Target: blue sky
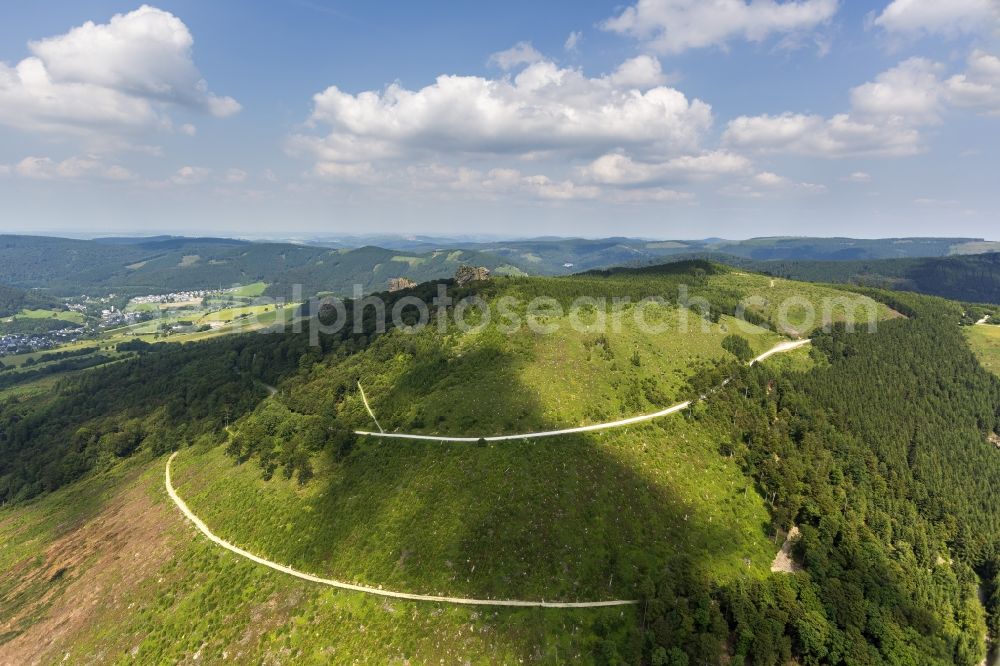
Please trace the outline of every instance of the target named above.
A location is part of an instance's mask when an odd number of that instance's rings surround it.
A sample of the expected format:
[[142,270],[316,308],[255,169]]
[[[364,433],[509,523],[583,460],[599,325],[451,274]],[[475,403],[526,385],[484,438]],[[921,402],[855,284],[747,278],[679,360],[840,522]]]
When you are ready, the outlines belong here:
[[994,238],[1000,199],[996,185],[1000,122],[1000,4],[997,0],[883,0],[871,3],[830,0],[633,0],[632,4],[594,2],[402,3],[311,0],[126,3],[74,1],[11,4],[0,23],[0,232],[212,233],[278,237],[372,232],[613,235],[677,238],[776,235],[960,235]]

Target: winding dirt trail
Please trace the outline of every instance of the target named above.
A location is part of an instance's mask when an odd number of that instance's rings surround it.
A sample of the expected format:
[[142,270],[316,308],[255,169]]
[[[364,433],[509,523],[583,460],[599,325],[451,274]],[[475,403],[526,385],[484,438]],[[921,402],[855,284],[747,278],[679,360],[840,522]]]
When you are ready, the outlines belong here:
[[[171,464],[179,452],[175,452],[168,458],[165,468],[165,485],[168,495],[188,520],[212,542],[235,554],[272,569],[307,581],[356,592],[406,600],[477,606],[562,608],[566,609],[622,606],[638,604],[638,600],[618,600],[571,602],[468,598],[418,594],[388,590],[325,578],[297,570],[253,554],[215,535],[202,520],[195,515],[177,493],[171,480]],[[586,432],[615,428],[658,418],[683,410],[691,405],[693,401],[686,401],[654,413],[642,415],[611,422],[561,430],[480,438],[471,437],[463,438],[394,433],[355,431],[359,435],[416,440],[449,441],[457,442],[498,441],[547,437],[573,433]],[[749,365],[753,365],[773,355],[793,350],[811,342],[807,339],[783,342],[752,360]],[[374,415],[369,407],[369,412],[375,421]]]
[[[685,401],[659,411],[604,423],[556,430],[506,435],[475,437],[462,437],[385,432],[375,418],[362,389],[362,395],[366,408],[378,427],[380,432],[357,430],[353,433],[362,436],[420,441],[470,443],[482,441],[491,442],[534,439],[578,433],[591,432],[617,428],[663,417],[684,410],[691,405],[692,401]],[[748,365],[752,366],[774,355],[791,351],[811,343],[809,339],[782,342],[751,360]],[[701,396],[702,401],[708,396]]]
[[460,442],[465,443],[483,441],[489,442],[533,439],[616,428],[662,417],[685,409],[691,405],[693,401],[686,401],[654,413],[641,415],[611,422],[558,430],[509,435],[478,437],[456,437],[429,435],[360,431],[355,431],[355,434],[375,437],[444,442]]
[[750,361],[749,365],[751,366],[768,358],[774,355],[791,351],[811,343],[811,339],[803,339],[801,340],[786,341],[779,344]]
[[177,455],[176,451],[168,459],[165,469],[165,486],[169,496],[181,511],[194,525],[198,530],[214,543],[240,556],[277,571],[308,581],[341,589],[386,597],[409,600],[455,604],[461,605],[518,607],[569,608],[591,608],[632,605],[637,604],[637,600],[617,600],[582,602],[564,602],[467,598],[417,594],[387,590],[330,579],[299,571],[290,567],[268,560],[242,549],[215,535],[202,520],[195,515],[177,493],[172,483],[171,474],[171,464]]

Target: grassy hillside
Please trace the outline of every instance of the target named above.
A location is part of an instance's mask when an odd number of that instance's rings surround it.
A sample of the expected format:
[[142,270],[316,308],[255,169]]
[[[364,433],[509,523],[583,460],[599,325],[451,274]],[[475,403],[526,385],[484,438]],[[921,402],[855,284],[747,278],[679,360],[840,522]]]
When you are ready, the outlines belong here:
[[965,332],[974,352],[984,367],[1000,377],[1000,326],[994,325],[978,325],[965,328]]
[[225,659],[238,663],[285,662],[320,664],[359,661],[371,663],[437,663],[470,660],[475,663],[590,661],[606,639],[610,645],[629,644],[626,627],[636,622],[635,609],[586,610],[568,614],[536,610],[474,609],[392,601],[324,588],[263,568],[211,545],[194,531],[170,502],[163,489],[163,460],[139,457],[23,507],[0,510],[0,598],[0,662],[131,663],[219,662]]
[[[807,315],[834,297],[833,320],[848,314],[843,291],[693,264],[595,273],[565,278],[510,278],[451,290],[451,295],[519,299],[509,312],[526,319],[529,298],[546,295],[564,309],[581,296],[631,299],[616,330],[576,330],[566,313],[541,316],[551,334],[523,328],[508,336],[500,319],[468,331],[453,323],[411,334],[395,329],[379,335],[368,317],[364,334],[324,336],[315,348],[295,336],[258,336],[144,350],[138,359],[97,371],[40,402],[1,398],[5,456],[19,455],[18,475],[44,454],[40,485],[67,461],[90,460],[90,474],[38,498],[0,510],[0,662],[11,655],[83,661],[208,661],[560,663],[755,663],[976,663],[984,653],[985,612],[975,599],[976,566],[986,579],[989,611],[1000,536],[994,488],[1000,485],[1000,463],[986,437],[1000,422],[1000,383],[979,369],[959,333],[960,307],[941,301],[876,293],[878,329],[817,331]],[[183,521],[162,491],[163,451],[179,447],[173,479],[179,493],[216,534],[260,555],[321,575],[417,593],[554,600],[640,599],[638,606],[600,610],[503,610],[396,601],[331,590],[273,572],[211,545]],[[469,436],[564,427],[635,415],[708,393],[729,376],[733,380],[685,413],[620,429],[544,440],[453,444],[353,437],[351,429],[373,427],[355,385],[361,381],[383,426],[389,430]],[[757,353],[781,339],[787,335],[813,336],[815,348],[746,368],[729,349],[735,334]],[[793,555],[805,570],[795,574],[771,573],[771,561],[790,526],[802,527]],[[633,318],[641,298],[666,295],[667,300],[643,310],[654,331]],[[732,319],[740,301],[750,297],[753,326]],[[600,308],[587,307],[578,318],[592,323]],[[267,398],[259,381],[278,385]],[[434,284],[409,293],[434,293]]]

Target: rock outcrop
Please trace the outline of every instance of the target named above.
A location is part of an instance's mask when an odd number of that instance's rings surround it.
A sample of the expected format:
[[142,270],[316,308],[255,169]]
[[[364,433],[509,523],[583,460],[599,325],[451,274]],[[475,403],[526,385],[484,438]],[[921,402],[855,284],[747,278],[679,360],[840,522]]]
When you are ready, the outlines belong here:
[[482,267],[474,267],[463,265],[457,269],[454,277],[456,285],[463,286],[475,281],[482,281],[489,280],[491,275],[489,269]]
[[400,277],[390,278],[388,282],[388,290],[391,292],[395,292],[414,287],[418,284],[409,278]]

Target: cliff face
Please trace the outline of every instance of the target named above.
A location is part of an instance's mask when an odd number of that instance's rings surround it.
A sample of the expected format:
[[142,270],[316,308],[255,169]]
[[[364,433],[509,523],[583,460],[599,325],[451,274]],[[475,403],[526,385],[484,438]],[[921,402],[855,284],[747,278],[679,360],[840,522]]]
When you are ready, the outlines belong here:
[[456,270],[454,279],[458,286],[464,286],[474,281],[480,281],[489,280],[491,275],[489,269],[482,267],[474,267],[463,265]]

